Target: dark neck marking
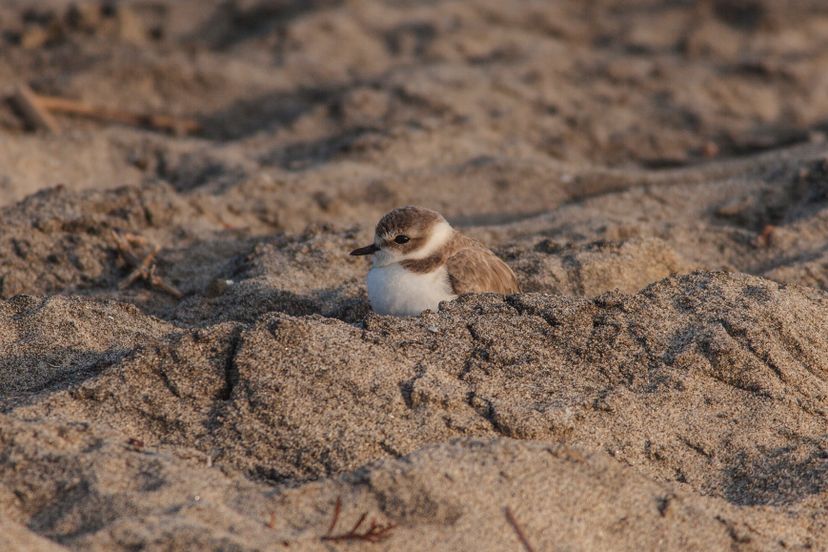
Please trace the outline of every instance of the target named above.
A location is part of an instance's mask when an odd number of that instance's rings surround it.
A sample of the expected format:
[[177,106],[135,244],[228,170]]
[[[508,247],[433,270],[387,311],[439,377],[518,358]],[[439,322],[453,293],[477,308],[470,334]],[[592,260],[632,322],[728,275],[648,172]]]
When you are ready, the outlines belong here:
[[434,271],[442,265],[444,261],[443,255],[436,254],[422,259],[407,259],[400,262],[400,265],[411,272],[420,273],[426,273]]

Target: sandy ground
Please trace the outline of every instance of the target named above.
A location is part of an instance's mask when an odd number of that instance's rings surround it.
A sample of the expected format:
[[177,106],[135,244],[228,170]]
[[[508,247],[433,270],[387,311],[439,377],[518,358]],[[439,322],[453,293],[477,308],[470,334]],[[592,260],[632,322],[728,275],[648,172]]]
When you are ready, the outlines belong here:
[[[0,4],[0,93],[8,96],[17,84],[104,108],[193,118],[202,128],[188,136],[61,115],[59,133],[32,132],[8,101],[0,106],[0,548],[8,550],[824,550],[828,548],[828,8],[822,0],[366,1],[310,0],[135,0],[91,2],[8,0]],[[487,243],[516,270],[524,294],[467,296],[413,319],[371,314],[363,285],[368,262],[346,253],[369,240],[376,220],[388,209],[410,202],[440,210],[458,227]],[[127,274],[156,247],[155,284]]]

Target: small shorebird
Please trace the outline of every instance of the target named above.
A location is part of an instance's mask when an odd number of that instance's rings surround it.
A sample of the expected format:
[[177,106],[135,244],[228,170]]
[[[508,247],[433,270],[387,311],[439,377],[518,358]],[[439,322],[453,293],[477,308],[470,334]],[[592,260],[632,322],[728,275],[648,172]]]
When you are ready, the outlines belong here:
[[395,209],[385,215],[377,224],[373,244],[352,251],[350,255],[373,255],[373,265],[367,276],[368,295],[373,310],[379,313],[406,316],[418,314],[427,309],[436,310],[441,301],[451,300],[464,293],[491,292],[504,294],[517,293],[519,290],[515,275],[509,266],[482,244],[454,230],[440,213],[424,208],[408,206]]

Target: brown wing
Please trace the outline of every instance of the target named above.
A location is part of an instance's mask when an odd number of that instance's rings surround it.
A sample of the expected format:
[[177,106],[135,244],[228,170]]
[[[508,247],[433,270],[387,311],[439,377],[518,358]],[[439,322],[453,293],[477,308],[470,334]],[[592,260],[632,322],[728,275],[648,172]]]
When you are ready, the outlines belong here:
[[508,265],[487,249],[483,247],[471,247],[458,250],[447,259],[446,265],[453,290],[456,294],[483,292],[493,292],[503,294],[518,293],[519,289],[515,275]]

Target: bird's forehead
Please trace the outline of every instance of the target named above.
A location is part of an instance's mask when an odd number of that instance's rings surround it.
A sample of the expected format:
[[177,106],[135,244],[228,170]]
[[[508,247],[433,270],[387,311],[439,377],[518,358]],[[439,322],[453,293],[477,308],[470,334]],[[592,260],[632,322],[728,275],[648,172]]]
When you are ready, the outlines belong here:
[[432,227],[443,219],[439,213],[427,209],[408,207],[396,209],[386,214],[378,223],[376,229],[376,234],[380,236],[390,235],[400,233],[408,233],[421,234],[426,232]]

